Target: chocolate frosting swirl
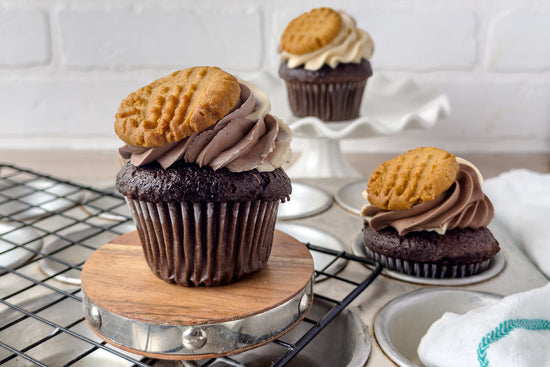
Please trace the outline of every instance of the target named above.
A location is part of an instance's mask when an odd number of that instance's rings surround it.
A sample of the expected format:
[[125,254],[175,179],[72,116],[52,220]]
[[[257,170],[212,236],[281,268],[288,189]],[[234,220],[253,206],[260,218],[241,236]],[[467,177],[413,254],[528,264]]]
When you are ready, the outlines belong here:
[[270,105],[268,97],[258,88],[253,85],[240,81],[241,91],[240,99],[232,111],[212,126],[194,134],[180,141],[159,147],[145,148],[128,145],[123,146],[119,150],[120,155],[125,159],[129,159],[134,166],[140,166],[156,161],[165,169],[169,167],[179,160],[189,163],[195,163],[202,167],[209,166],[215,170],[224,167],[233,172],[240,172],[255,169],[259,171],[273,171],[289,159],[291,134],[290,129],[279,119],[269,113]]
[[494,209],[491,202],[481,189],[482,179],[477,169],[470,163],[457,157],[459,163],[459,171],[455,181],[451,187],[433,200],[418,204],[407,210],[392,211],[384,210],[372,205],[367,205],[362,208],[361,214],[368,221],[371,228],[377,231],[387,227],[394,227],[401,236],[414,231],[431,230],[443,235],[447,229],[470,227],[476,229],[487,226],[494,216]]

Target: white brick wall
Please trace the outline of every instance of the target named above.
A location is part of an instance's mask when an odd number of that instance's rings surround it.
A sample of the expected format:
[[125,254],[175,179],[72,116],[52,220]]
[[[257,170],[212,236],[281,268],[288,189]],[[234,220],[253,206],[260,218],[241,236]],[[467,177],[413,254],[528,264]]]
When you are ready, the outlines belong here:
[[376,42],[376,65],[382,66],[386,69],[423,71],[438,70],[467,70],[475,65],[476,59],[476,49],[477,43],[475,31],[476,27],[476,17],[474,12],[466,10],[424,10],[422,11],[375,11],[358,14],[357,19],[358,24],[368,30],[371,35]]
[[492,22],[489,32],[489,39],[487,57],[488,68],[492,71],[515,72],[529,72],[550,71],[550,24],[549,20],[550,10],[543,11],[532,9],[520,9],[504,12]]
[[0,8],[0,64],[4,67],[30,66],[33,65],[46,64],[49,60],[51,56],[50,41],[50,31],[48,18],[46,13],[41,10],[12,10]]
[[179,68],[183,65],[218,65],[225,68],[254,71],[262,68],[262,41],[261,14],[258,9],[203,9],[195,8],[183,8],[178,11],[167,9],[64,10],[59,13],[60,33],[63,46],[63,64],[68,67],[83,68]]
[[[358,24],[372,35],[377,45],[372,62],[375,71],[395,79],[412,78],[420,84],[437,88],[449,95],[453,114],[429,130],[404,132],[393,136],[356,140],[345,140],[342,145],[345,151],[402,151],[404,146],[437,145],[456,152],[527,151],[550,151],[550,0],[483,0],[477,1],[445,0],[376,1],[372,0],[320,1],[218,0],[0,0],[0,147],[5,148],[27,148],[115,149],[119,143],[112,129],[113,117],[122,98],[137,88],[174,70],[200,64],[217,65],[247,80],[262,71],[272,75],[272,82],[262,86],[268,94],[277,95],[272,89],[283,87],[277,76],[278,58],[276,50],[280,34],[290,19],[306,10],[323,5],[345,10],[356,18]],[[273,112],[285,107],[285,101],[274,99]]]

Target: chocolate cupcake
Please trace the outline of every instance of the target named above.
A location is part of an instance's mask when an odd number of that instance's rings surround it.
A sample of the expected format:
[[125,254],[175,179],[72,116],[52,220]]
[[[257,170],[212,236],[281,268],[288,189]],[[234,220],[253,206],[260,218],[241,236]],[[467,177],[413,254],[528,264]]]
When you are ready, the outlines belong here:
[[115,126],[118,135],[129,144],[119,150],[122,158],[128,161],[117,175],[117,189],[126,197],[136,224],[146,260],[153,273],[163,280],[186,286],[216,286],[231,283],[265,266],[270,254],[279,201],[287,200],[291,191],[290,180],[280,166],[289,158],[290,130],[280,120],[269,114],[269,100],[263,92],[254,86],[238,80],[217,68],[197,67],[180,71],[158,80],[128,96],[121,105]]
[[494,216],[493,206],[481,189],[483,180],[478,170],[469,162],[437,148],[426,147],[412,150],[380,165],[371,175],[365,197],[371,202],[362,208],[361,214],[365,219],[363,240],[367,254],[389,269],[420,277],[443,278],[465,277],[479,273],[487,269],[491,259],[499,250],[499,245],[487,226]]
[[369,60],[374,48],[373,41],[367,33],[357,28],[353,19],[347,14],[328,8],[318,8],[297,17],[290,22],[281,36],[280,49],[281,64],[279,70],[279,76],[284,80],[287,87],[288,99],[293,114],[299,117],[315,116],[324,121],[343,121],[358,118],[367,79],[373,74]]

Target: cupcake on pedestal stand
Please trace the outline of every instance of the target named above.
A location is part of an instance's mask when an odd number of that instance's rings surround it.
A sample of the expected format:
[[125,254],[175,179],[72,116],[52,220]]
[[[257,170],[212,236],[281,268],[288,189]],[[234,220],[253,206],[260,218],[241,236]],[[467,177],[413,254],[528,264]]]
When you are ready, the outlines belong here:
[[[302,118],[306,126],[294,130],[300,137],[305,131],[305,136],[322,138],[311,142],[309,149],[305,150],[299,162],[292,167],[297,176],[306,177],[326,177],[355,175],[348,163],[343,160],[335,162],[333,157],[341,156],[338,140],[331,129],[325,131],[324,122],[350,121],[358,118],[363,95],[368,80],[373,74],[369,60],[374,50],[374,44],[371,37],[364,31],[356,27],[354,19],[344,12],[322,7],[302,14],[290,21],[280,38],[280,60],[279,75],[285,82],[290,109],[295,117]],[[320,129],[314,127],[317,122]],[[315,171],[310,170],[315,166]]]
[[[447,116],[450,108],[447,97],[434,91],[421,88],[409,81],[394,83],[377,74],[373,74],[370,59],[374,51],[374,42],[367,32],[357,27],[354,19],[344,12],[325,7],[311,10],[291,20],[281,35],[279,52],[281,61],[278,74],[285,82],[290,113],[287,119],[295,137],[308,139],[308,145],[302,150],[299,158],[288,170],[290,177],[353,177],[359,175],[345,159],[340,148],[340,139],[364,138],[395,133],[408,128],[427,128],[433,126],[438,119]],[[300,204],[296,198],[286,205],[291,206]],[[367,103],[362,103],[364,95]],[[367,80],[369,85],[365,94]]]
[[[295,121],[288,120],[295,137],[309,139],[307,148],[303,149],[299,159],[288,171],[292,177],[351,177],[359,175],[344,158],[339,143],[340,139],[364,138],[395,133],[408,128],[427,128],[433,126],[438,119],[450,113],[448,99],[434,91],[425,90],[411,82],[393,83],[378,75],[374,77],[370,61],[374,50],[374,42],[367,32],[357,27],[354,19],[344,12],[326,8],[318,8],[300,15],[289,22],[280,39],[280,63],[279,76],[285,81],[289,105]],[[367,103],[361,108],[363,95]],[[368,81],[369,86],[366,95],[364,91]]]

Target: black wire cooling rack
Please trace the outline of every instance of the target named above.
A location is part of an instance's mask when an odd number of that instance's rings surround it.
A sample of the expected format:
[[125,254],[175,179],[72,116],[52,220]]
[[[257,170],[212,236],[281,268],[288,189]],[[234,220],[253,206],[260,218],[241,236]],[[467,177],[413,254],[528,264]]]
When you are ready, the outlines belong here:
[[[161,361],[133,355],[113,347],[96,336],[87,325],[83,315],[79,274],[88,256],[100,246],[135,228],[123,198],[112,191],[99,190],[5,163],[0,163],[0,365],[27,366],[69,366],[94,365],[129,366],[152,366]],[[320,318],[305,318],[301,323],[303,331],[293,343],[280,339],[272,342],[280,351],[270,366],[285,366],[328,325],[360,294],[376,279],[382,269],[364,258],[323,248],[321,244],[307,244],[311,252],[320,252],[333,257],[323,269],[316,269],[316,274],[337,282],[333,287],[346,290],[344,298],[336,299],[315,292],[315,298],[330,305]],[[340,259],[372,265],[372,272],[367,272],[365,279],[358,281],[338,276],[325,271]],[[194,362],[196,366],[244,366],[233,356]]]

